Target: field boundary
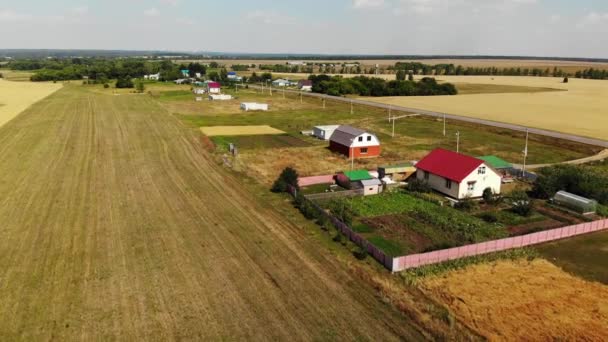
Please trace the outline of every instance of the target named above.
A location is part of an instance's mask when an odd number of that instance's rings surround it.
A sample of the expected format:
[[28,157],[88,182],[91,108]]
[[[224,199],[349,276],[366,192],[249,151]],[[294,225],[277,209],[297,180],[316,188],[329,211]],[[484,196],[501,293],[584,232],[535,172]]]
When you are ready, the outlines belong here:
[[[322,99],[335,101],[384,109],[388,110],[399,111],[424,115],[437,118],[445,118],[451,120],[459,121],[512,130],[522,132],[528,131],[530,134],[534,134],[581,143],[594,146],[608,148],[608,141],[594,138],[559,132],[555,131],[496,121],[476,118],[453,114],[443,113],[415,108],[386,104],[364,100],[340,97],[323,94],[284,89],[285,93],[300,94],[303,96],[313,97]],[[256,85],[249,85],[250,88],[257,89],[264,89]]]
[[439,263],[446,261],[464,258],[529,246],[558,240],[608,229],[608,219],[574,225],[508,238],[495,240],[425,253],[408,255],[391,259],[392,263],[389,269],[393,272],[397,272],[412,268]]

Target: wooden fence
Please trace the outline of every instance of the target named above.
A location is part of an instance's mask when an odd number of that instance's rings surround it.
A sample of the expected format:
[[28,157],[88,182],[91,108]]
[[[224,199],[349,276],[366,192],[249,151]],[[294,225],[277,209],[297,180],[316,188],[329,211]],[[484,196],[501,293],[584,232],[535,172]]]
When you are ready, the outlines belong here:
[[417,267],[463,258],[528,246],[534,245],[598,231],[608,229],[608,219],[607,219],[560,228],[514,237],[480,243],[426,253],[416,254],[394,258],[389,269],[395,272]]

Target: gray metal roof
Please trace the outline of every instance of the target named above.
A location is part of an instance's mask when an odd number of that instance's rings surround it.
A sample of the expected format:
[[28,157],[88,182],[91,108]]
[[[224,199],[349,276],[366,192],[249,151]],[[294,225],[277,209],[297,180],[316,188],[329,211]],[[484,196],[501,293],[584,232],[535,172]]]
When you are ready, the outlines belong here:
[[361,182],[363,186],[370,186],[381,185],[382,183],[379,179],[373,178],[375,179],[365,180],[361,180]]
[[334,132],[331,137],[331,141],[333,141],[346,146],[350,146],[355,138],[360,135],[366,133],[363,130],[346,125],[342,125],[337,128]]

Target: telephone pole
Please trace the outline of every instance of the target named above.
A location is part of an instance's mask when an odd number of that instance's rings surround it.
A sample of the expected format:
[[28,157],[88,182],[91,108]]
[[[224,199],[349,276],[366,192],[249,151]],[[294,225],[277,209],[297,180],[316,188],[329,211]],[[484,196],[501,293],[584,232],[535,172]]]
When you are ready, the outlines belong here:
[[526,164],[528,153],[528,147],[529,133],[529,129],[526,129],[526,136],[525,147],[523,153],[523,161],[522,174],[522,178],[525,177]]
[[444,113],[443,118],[443,135],[445,138],[446,134],[446,116]]
[[457,144],[457,153],[459,153],[459,146],[460,136],[460,132],[458,131],[456,132]]

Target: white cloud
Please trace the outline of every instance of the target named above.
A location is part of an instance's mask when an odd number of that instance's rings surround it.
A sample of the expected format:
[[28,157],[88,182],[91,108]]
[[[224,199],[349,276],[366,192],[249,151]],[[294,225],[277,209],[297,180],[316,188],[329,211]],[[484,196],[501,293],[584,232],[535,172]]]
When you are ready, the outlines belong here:
[[143,14],[146,16],[151,17],[155,17],[160,16],[160,11],[156,8],[150,8],[145,10],[144,10]]
[[385,5],[385,1],[383,0],[353,0],[353,8],[358,9],[362,9],[379,8],[383,7]]

